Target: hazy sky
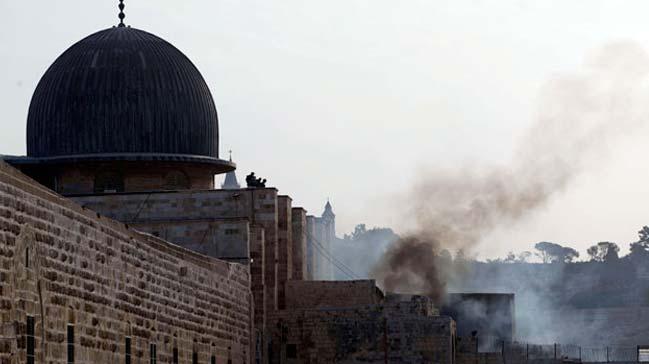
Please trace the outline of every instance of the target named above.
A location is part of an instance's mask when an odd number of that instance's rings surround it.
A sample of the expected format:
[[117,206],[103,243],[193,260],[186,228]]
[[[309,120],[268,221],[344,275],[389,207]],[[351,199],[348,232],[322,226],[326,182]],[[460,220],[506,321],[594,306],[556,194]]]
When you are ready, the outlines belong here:
[[[589,54],[612,41],[632,41],[649,50],[649,1],[611,1],[419,0],[280,0],[126,0],[126,23],[163,37],[184,52],[198,67],[210,87],[220,115],[221,156],[232,148],[240,180],[252,169],[310,212],[320,214],[328,196],[338,217],[338,234],[350,231],[355,224],[389,225],[399,232],[402,209],[396,197],[409,189],[418,172],[466,164],[507,164],[518,141],[538,112],[539,89],[555,76],[578,71]],[[645,128],[612,149],[609,154],[529,219],[485,238],[480,250],[485,257],[528,249],[540,239],[566,243],[582,251],[599,240],[617,241],[625,251],[641,226],[649,223],[649,172],[645,160],[649,153],[648,132]],[[68,47],[90,33],[117,24],[117,1],[105,0],[0,0],[2,18],[0,72],[0,154],[25,154],[25,119],[33,89],[48,66]]]

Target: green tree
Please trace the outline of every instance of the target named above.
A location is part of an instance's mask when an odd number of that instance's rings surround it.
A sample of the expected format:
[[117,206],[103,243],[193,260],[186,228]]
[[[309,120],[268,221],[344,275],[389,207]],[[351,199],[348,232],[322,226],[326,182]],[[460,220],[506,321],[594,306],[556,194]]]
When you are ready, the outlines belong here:
[[592,261],[602,262],[606,262],[613,261],[619,259],[619,248],[617,244],[612,242],[600,242],[595,245],[591,246],[587,251],[588,255],[590,256]]
[[638,241],[630,243],[630,252],[629,257],[635,260],[645,260],[649,258],[649,226],[644,226],[638,233],[639,237]]
[[574,249],[569,247],[565,247],[555,243],[549,242],[540,242],[535,245],[535,249],[539,252],[535,254],[545,263],[556,263],[561,262],[568,263],[573,261],[579,257],[579,253]]
[[[519,253],[516,259],[516,261],[520,263],[527,263],[530,257],[531,259],[532,253],[528,251],[524,251],[520,253]],[[577,254],[578,256],[578,253]]]

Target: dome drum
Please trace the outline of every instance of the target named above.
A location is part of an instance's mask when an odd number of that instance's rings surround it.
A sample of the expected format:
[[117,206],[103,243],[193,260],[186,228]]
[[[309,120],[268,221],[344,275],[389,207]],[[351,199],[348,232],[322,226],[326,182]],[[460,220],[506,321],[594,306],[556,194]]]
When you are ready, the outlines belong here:
[[49,164],[37,163],[26,163],[24,158],[18,162],[16,157],[4,157],[6,161],[18,167],[24,172],[45,186],[63,195],[78,195],[161,191],[184,190],[209,190],[214,189],[214,173],[206,172],[206,166],[196,163],[164,161],[87,161],[72,163]]

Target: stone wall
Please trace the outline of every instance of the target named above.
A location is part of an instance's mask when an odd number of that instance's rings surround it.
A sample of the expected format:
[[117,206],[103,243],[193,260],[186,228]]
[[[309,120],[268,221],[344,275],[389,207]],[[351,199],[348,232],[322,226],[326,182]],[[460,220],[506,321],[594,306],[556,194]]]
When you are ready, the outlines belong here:
[[250,232],[248,219],[229,219],[225,220],[217,219],[193,219],[191,220],[175,220],[171,221],[159,220],[148,222],[132,222],[130,226],[199,253],[223,260],[245,264],[249,264],[250,254],[249,248]]
[[413,314],[427,316],[439,316],[440,312],[431,299],[425,296],[406,294],[400,294],[388,293],[383,300],[383,304],[391,310],[394,311],[403,311],[404,314]]
[[263,335],[266,325],[266,291],[264,283],[265,271],[264,273],[265,255],[264,230],[261,226],[253,225],[250,230],[250,259],[251,287],[253,295],[254,311],[255,343],[256,348],[255,350],[259,357],[263,357],[263,345],[264,339]]
[[450,317],[438,315],[431,299],[421,296],[392,294],[385,297],[372,280],[344,281],[309,281],[289,280],[286,284],[286,309],[269,314],[267,327],[272,349],[268,352],[272,363],[386,363],[435,363],[454,364],[455,323]]
[[306,261],[306,280],[316,280],[316,265],[317,253],[314,240],[315,234],[315,217],[313,216],[307,215],[306,220],[306,228],[307,244],[305,257]]
[[[95,182],[109,173],[117,176],[121,176],[124,192],[153,191],[188,189],[214,189],[214,183],[213,174],[205,172],[205,168],[185,163],[154,163],[142,161],[137,162],[105,163],[95,163],[77,164],[65,166],[56,172],[55,190],[62,195],[95,193],[96,189]],[[39,170],[43,170],[42,166]]]
[[454,350],[455,328],[453,320],[445,316],[427,316],[405,313],[409,310],[392,311],[388,306],[378,304],[331,309],[306,309],[281,311],[274,313],[271,319],[274,323],[272,327],[274,343],[271,359],[271,363],[306,363],[310,364],[325,363],[429,363],[454,364]]
[[[205,231],[205,224],[221,221],[220,226],[244,220],[264,230],[264,282],[252,282],[255,287],[265,286],[265,294],[266,310],[277,310],[278,236],[278,201],[277,190],[273,188],[261,188],[257,189],[186,191],[88,195],[78,195],[71,198],[88,208],[123,222],[136,225],[140,228],[149,231],[163,223],[169,229],[173,230],[177,229],[186,231],[187,237],[201,238]],[[240,234],[241,228],[238,234],[234,234],[229,238],[234,239],[240,237],[239,243],[233,240],[230,244],[234,250],[221,250],[222,256],[235,256],[243,254],[242,249],[248,245],[249,236]],[[183,244],[191,239],[182,239],[174,240],[170,237],[174,243]],[[223,236],[215,235],[216,244],[220,244],[220,240]],[[187,231],[186,227],[194,227]],[[253,278],[262,276],[256,274]]]
[[47,190],[0,161],[0,319],[0,363],[26,363],[27,329],[27,316],[34,317],[35,327],[34,337],[36,362],[61,363],[66,363],[66,334],[69,326],[74,328],[73,346],[76,361],[82,363],[113,363],[124,362],[126,338],[130,337],[133,363],[148,362],[153,343],[158,362],[170,363],[175,347],[182,362],[190,362],[194,351],[201,363],[208,363],[214,354],[217,363],[249,363],[251,355],[251,300],[249,266],[216,260],[179,247],[152,236],[143,234],[79,206]]
[[295,280],[286,282],[286,310],[318,308],[329,307],[345,307],[362,305],[377,304],[383,300],[383,293],[377,288],[374,280],[338,281],[299,281]]
[[292,276],[294,280],[302,280],[307,279],[306,258],[305,253],[306,255],[307,234],[306,229],[306,211],[302,208],[297,207],[292,209],[292,239],[293,243],[292,248],[292,268],[293,266]]
[[292,199],[288,196],[278,196],[278,267],[277,265],[278,273],[278,309],[284,309],[285,305],[285,282],[292,278],[292,273],[293,267],[292,260],[293,256],[292,241]]

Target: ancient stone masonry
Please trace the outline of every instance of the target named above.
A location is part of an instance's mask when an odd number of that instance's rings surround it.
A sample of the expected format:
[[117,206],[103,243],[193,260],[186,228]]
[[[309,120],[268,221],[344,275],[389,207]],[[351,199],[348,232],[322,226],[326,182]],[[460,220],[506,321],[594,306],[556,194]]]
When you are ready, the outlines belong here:
[[278,284],[278,309],[284,309],[285,305],[285,282],[292,278],[293,265],[292,262],[293,255],[292,228],[292,201],[290,197],[286,196],[278,196]]
[[302,208],[297,207],[292,209],[292,269],[293,267],[292,276],[293,280],[302,280],[307,279],[306,262],[305,256],[306,252],[307,236],[306,227],[306,211]]
[[354,306],[376,304],[380,303],[383,299],[383,293],[377,288],[374,280],[338,281],[296,281],[286,282],[286,291],[291,293],[287,295],[286,306],[286,310],[313,308]]
[[[216,251],[218,246],[219,255],[208,254],[215,257],[229,259],[243,255],[249,249],[248,236],[250,228],[246,224],[253,224],[264,230],[264,277],[266,310],[273,310],[277,309],[278,207],[277,189],[272,188],[260,188],[256,189],[232,190],[162,191],[142,193],[113,194],[74,196],[72,199],[88,208],[151,233],[166,234],[166,238],[175,243],[191,248],[207,244]],[[208,224],[212,225],[208,235],[203,239]],[[260,287],[260,283],[254,283],[255,287]]]
[[365,363],[431,363],[452,364],[454,360],[455,322],[449,317],[433,315],[434,311],[426,311],[426,298],[409,299],[401,301],[397,300],[373,304],[353,306],[286,310],[275,312],[269,320],[273,322],[273,341],[272,362],[277,363]]
[[117,165],[109,163],[78,164],[61,167],[57,175],[57,182],[55,187],[57,192],[66,195],[96,193],[103,193],[105,189],[101,186],[106,186],[105,179],[110,177],[118,179],[120,188],[116,188],[117,192],[125,191],[130,192],[141,192],[155,190],[161,190],[214,189],[214,180],[211,175],[205,175],[204,170],[199,167],[182,165],[171,163],[159,163],[152,165],[145,162],[122,162]]
[[200,220],[176,220],[172,222],[164,221],[140,222],[134,222],[128,225],[136,229],[148,232],[153,235],[199,253],[224,260],[249,265],[250,257],[249,237],[250,231],[247,219],[230,219],[226,220],[216,219],[202,219]]
[[254,316],[255,340],[256,350],[259,354],[263,349],[263,333],[266,327],[266,293],[264,281],[265,274],[264,270],[265,256],[264,229],[254,224],[251,228],[250,243],[250,257],[251,287],[253,295],[254,309]]
[[[140,230],[162,237],[176,244],[228,261],[251,264],[251,285],[255,310],[254,320],[256,332],[261,334],[254,339],[258,354],[260,345],[265,348],[263,335],[267,313],[277,309],[279,248],[278,237],[279,215],[277,190],[273,188],[257,188],[253,189],[229,190],[155,191],[144,193],[132,193],[89,195],[78,195],[70,198],[86,207],[136,227]],[[291,208],[289,203],[281,212],[286,215],[282,219],[289,228]],[[283,239],[287,240],[290,236],[287,230],[283,229]],[[288,264],[287,259],[283,259],[281,264]]]
[[[52,193],[0,161],[0,317],[2,321],[0,340],[0,363],[26,363],[29,348],[34,347],[35,362],[44,363],[46,353],[48,363],[66,363],[71,348],[78,363],[124,363],[128,344],[134,363],[148,362],[153,354],[159,362],[170,363],[176,350],[181,362],[190,362],[195,354],[201,363],[209,363],[214,355],[217,363],[249,363],[251,356],[251,298],[249,266],[221,261],[178,247],[151,235],[145,235],[81,207]],[[32,339],[30,328],[32,321],[34,330]]]
[[450,317],[440,316],[431,299],[421,296],[391,294],[386,296],[377,288],[373,280],[343,281],[305,281],[289,280],[286,284],[286,309],[270,313],[267,319],[267,329],[272,338],[269,358],[271,363],[386,363],[433,363],[454,364],[455,323]]

